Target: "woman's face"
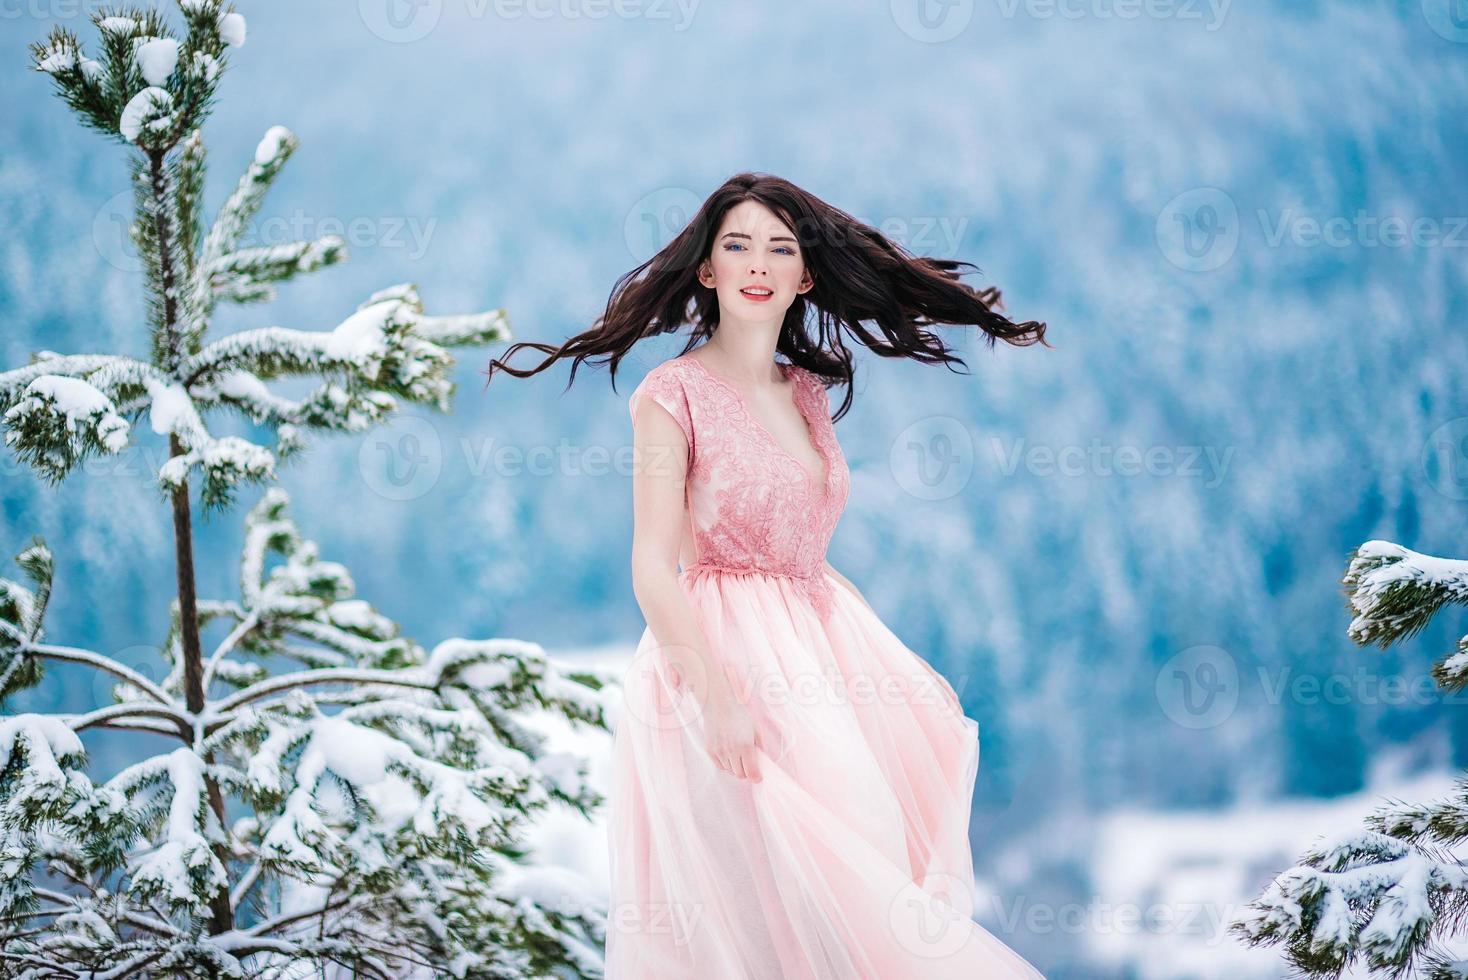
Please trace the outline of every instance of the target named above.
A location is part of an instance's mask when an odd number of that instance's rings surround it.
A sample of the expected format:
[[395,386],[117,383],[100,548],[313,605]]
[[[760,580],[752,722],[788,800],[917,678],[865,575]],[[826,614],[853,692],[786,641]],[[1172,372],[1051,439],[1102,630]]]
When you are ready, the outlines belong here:
[[700,270],[700,281],[716,289],[721,309],[743,320],[781,320],[796,296],[809,290],[814,285],[806,274],[804,258],[794,233],[763,205],[747,199],[729,209],[725,214],[704,269]]

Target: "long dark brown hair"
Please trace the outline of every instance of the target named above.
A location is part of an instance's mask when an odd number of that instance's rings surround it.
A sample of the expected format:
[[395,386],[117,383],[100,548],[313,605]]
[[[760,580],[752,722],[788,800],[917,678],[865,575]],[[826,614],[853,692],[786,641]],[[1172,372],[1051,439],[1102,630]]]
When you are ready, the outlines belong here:
[[[497,369],[521,378],[533,376],[562,358],[572,358],[569,387],[582,360],[609,364],[614,389],[617,364],[638,340],[693,324],[684,354],[712,335],[720,323],[717,293],[697,279],[699,263],[711,256],[715,237],[727,210],[746,200],[754,200],[772,211],[796,237],[813,287],[795,297],[786,313],[776,347],[787,360],[820,376],[826,384],[847,383],[847,392],[834,418],[842,418],[852,401],[853,354],[844,342],[846,332],[881,357],[906,357],[927,363],[966,364],[926,327],[937,325],[978,326],[991,348],[1001,339],[1015,346],[1046,345],[1044,322],[1016,323],[994,310],[1003,306],[998,287],[976,289],[959,281],[961,266],[980,271],[973,263],[915,256],[877,230],[780,177],[746,171],[730,178],[705,201],[693,219],[655,256],[623,275],[615,284],[603,315],[586,331],[557,346],[527,341],[512,344],[486,368],[486,387]],[[529,347],[549,355],[540,365],[520,370],[506,363],[519,349]],[[814,323],[807,325],[808,309],[815,308]]]

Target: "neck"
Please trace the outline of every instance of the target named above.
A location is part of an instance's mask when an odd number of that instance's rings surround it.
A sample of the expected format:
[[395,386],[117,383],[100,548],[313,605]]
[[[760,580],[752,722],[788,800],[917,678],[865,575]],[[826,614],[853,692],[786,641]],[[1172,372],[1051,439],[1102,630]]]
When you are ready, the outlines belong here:
[[782,377],[774,362],[778,332],[778,324],[773,332],[761,324],[733,324],[722,321],[713,335],[700,346],[710,348],[701,359],[708,366],[731,380],[754,386],[780,383]]

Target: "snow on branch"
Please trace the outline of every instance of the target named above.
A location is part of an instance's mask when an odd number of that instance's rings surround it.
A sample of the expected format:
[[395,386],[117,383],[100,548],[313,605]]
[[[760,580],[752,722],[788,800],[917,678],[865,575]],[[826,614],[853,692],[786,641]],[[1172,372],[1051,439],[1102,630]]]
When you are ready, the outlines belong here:
[[1286,942],[1289,957],[1297,966],[1317,973],[1347,968],[1355,955],[1362,954],[1373,969],[1392,969],[1411,963],[1436,921],[1463,907],[1468,878],[1457,860],[1437,858],[1428,850],[1373,831],[1357,831],[1312,848],[1300,864],[1277,876],[1266,890],[1230,928],[1257,946]]
[[212,844],[226,840],[204,792],[205,763],[191,748],[181,747],[164,756],[159,756],[124,770],[108,782],[108,788],[132,798],[147,786],[160,789],[149,805],[156,808],[166,797],[168,810],[161,839],[155,849],[139,858],[132,869],[129,890],[143,904],[158,898],[176,910],[185,910],[201,916],[208,912],[208,897],[228,885],[228,875],[213,851]]
[[60,762],[67,759],[75,766],[80,766],[85,760],[85,749],[75,732],[61,720],[41,714],[25,713],[0,719],[0,759],[5,760],[6,769],[23,764],[24,777],[4,795],[7,809],[14,807],[35,813],[46,810],[62,800],[71,781]]
[[445,408],[451,386],[445,374],[454,361],[443,347],[424,336],[423,326],[462,344],[493,342],[507,337],[506,319],[501,309],[455,319],[452,330],[444,330],[440,321],[423,316],[422,302],[410,283],[376,293],[331,331],[304,331],[270,327],[242,331],[212,342],[184,361],[180,372],[193,383],[208,382],[227,371],[245,370],[264,378],[306,373],[343,372],[353,384]]
[[[1410,637],[1421,631],[1443,606],[1450,603],[1468,604],[1468,561],[1424,555],[1388,541],[1374,540],[1362,544],[1352,555],[1342,584],[1354,617],[1347,630],[1351,639],[1362,645],[1375,643],[1384,649],[1393,642]],[[1468,686],[1468,635],[1459,639],[1456,652],[1434,666],[1432,675],[1445,690],[1456,691]]]
[[298,241],[284,244],[242,249],[222,255],[207,266],[201,267],[197,274],[201,284],[216,298],[228,299],[235,302],[255,302],[273,299],[276,292],[271,284],[336,263],[345,257],[345,244],[341,237],[331,234],[312,241]]
[[[120,415],[112,397],[123,380],[115,370],[108,376],[119,380],[111,393],[101,375],[121,358],[94,366],[92,379],[40,369],[38,365],[0,374],[0,405],[4,406],[5,441],[24,459],[54,483],[62,479],[76,463],[90,453],[113,454],[126,447],[130,424]],[[127,380],[135,383],[153,373],[143,365],[137,365],[141,370],[127,373]],[[65,367],[55,359],[41,363],[47,367]]]
[[[1362,959],[1371,971],[1393,976],[1418,975],[1442,978],[1463,976],[1460,962],[1441,952],[1440,940],[1459,933],[1468,916],[1468,871],[1452,849],[1468,840],[1468,780],[1460,779],[1451,799],[1425,806],[1392,801],[1367,818],[1365,829],[1336,836],[1309,848],[1297,865],[1279,874],[1228,929],[1252,945],[1283,944],[1286,958],[1308,977],[1336,977]],[[1363,543],[1350,557],[1343,584],[1354,616],[1347,633],[1357,644],[1379,643],[1383,648],[1422,629],[1445,603],[1468,601],[1468,562],[1423,555],[1391,542],[1374,540]],[[1468,651],[1460,640],[1458,654],[1433,668],[1434,677],[1446,688],[1464,686]]]
[[194,284],[194,305],[201,311],[211,310],[214,299],[214,285],[209,271],[225,256],[237,248],[240,237],[261,206],[274,180],[289,157],[299,145],[297,137],[286,127],[277,125],[269,128],[257,146],[254,157],[216,217],[204,241],[197,267],[205,273],[196,277]]

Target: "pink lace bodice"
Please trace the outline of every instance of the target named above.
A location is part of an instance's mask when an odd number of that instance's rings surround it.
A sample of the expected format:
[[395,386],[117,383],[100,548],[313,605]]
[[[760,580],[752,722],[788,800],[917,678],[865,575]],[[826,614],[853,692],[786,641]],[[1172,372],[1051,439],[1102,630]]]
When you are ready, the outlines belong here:
[[649,373],[629,396],[629,410],[634,417],[642,396],[651,397],[677,420],[691,448],[685,499],[685,537],[691,534],[693,562],[684,562],[683,575],[757,573],[789,577],[809,598],[822,618],[829,612],[833,585],[825,570],[827,547],[849,495],[849,470],[834,432],[826,389],[820,376],[792,364],[780,364],[783,374],[794,381],[793,398],[808,427],[812,444],[825,465],[824,480],[785,450],[747,407],[741,392],[694,359],[685,355],[661,363]]

